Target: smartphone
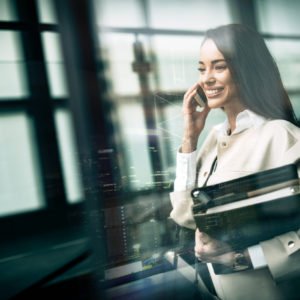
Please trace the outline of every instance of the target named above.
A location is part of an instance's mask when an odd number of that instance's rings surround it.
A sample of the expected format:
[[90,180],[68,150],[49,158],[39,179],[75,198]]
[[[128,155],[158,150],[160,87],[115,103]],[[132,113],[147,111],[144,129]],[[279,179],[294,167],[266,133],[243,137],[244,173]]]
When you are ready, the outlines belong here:
[[207,103],[207,99],[203,90],[201,87],[198,87],[197,90],[197,92],[195,96],[194,97],[195,100],[200,107],[205,107]]

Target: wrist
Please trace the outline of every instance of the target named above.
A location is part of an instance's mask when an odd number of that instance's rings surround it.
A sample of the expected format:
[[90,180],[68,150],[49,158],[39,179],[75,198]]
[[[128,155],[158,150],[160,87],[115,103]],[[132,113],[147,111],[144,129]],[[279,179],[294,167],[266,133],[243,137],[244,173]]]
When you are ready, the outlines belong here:
[[235,271],[239,271],[248,270],[253,268],[250,256],[247,249],[243,251],[238,251],[233,253],[232,268]]
[[196,150],[197,146],[198,138],[186,138],[184,137],[182,141],[181,148],[181,152],[183,153],[187,153],[194,152]]

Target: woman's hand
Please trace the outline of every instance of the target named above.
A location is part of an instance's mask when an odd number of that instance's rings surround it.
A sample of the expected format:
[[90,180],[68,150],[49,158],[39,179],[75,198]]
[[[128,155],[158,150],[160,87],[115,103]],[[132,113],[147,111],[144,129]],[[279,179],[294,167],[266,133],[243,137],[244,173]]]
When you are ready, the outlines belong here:
[[214,239],[205,233],[201,232],[197,229],[195,233],[195,256],[204,262],[219,263],[230,267],[233,265],[234,257],[234,253],[228,244]]
[[198,84],[196,83],[185,93],[183,101],[183,105],[182,110],[183,108],[184,126],[184,133],[181,151],[186,153],[194,151],[196,149],[198,138],[204,127],[207,116],[210,110],[207,104],[202,111],[197,111],[198,103],[193,99],[197,92]]

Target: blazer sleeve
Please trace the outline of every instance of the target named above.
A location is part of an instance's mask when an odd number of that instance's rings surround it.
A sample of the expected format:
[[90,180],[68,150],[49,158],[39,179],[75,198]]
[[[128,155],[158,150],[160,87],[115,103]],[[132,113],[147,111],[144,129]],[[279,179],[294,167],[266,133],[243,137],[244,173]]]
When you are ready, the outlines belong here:
[[[275,281],[279,282],[292,279],[300,276],[300,229],[296,232],[294,231],[283,234],[266,241],[261,242],[260,245],[261,245],[270,271]],[[300,166],[299,162],[300,154],[300,139],[299,130],[297,127],[296,134],[289,132],[289,138],[288,140],[292,143],[289,146],[287,142],[286,150],[280,160],[282,165],[292,163],[298,163],[298,173],[300,176]]]
[[189,190],[174,192],[170,193],[170,198],[172,206],[172,210],[170,214],[170,218],[174,220],[178,225],[192,229],[196,229],[196,227],[192,214],[192,208],[193,202],[190,194],[192,189],[187,189]]
[[292,279],[300,276],[300,240],[299,236],[300,234],[300,230],[297,232],[289,232],[282,235],[276,237],[270,240],[259,243],[262,247],[269,269],[275,281],[279,282]]
[[[192,229],[196,229],[196,225],[192,213],[193,199],[192,201],[191,193],[192,189],[188,189],[184,191],[174,191],[170,193],[170,199],[172,207],[172,210],[170,214],[170,218],[174,220],[178,225],[188,228]],[[197,168],[196,172],[198,172],[204,160],[206,160],[208,155],[210,156],[214,153],[213,150],[216,151],[216,133],[214,129],[212,129],[206,138],[197,154]],[[199,184],[199,180],[197,184]]]

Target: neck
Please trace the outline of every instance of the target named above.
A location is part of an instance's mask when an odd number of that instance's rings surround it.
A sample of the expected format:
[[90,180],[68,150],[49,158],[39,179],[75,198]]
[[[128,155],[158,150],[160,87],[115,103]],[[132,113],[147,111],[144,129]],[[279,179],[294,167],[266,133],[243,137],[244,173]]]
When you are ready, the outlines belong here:
[[235,130],[236,126],[236,121],[237,115],[241,112],[247,108],[242,104],[238,105],[236,105],[232,107],[230,107],[230,110],[228,107],[224,109],[227,116],[228,121],[230,128],[229,128],[231,133],[232,132]]

